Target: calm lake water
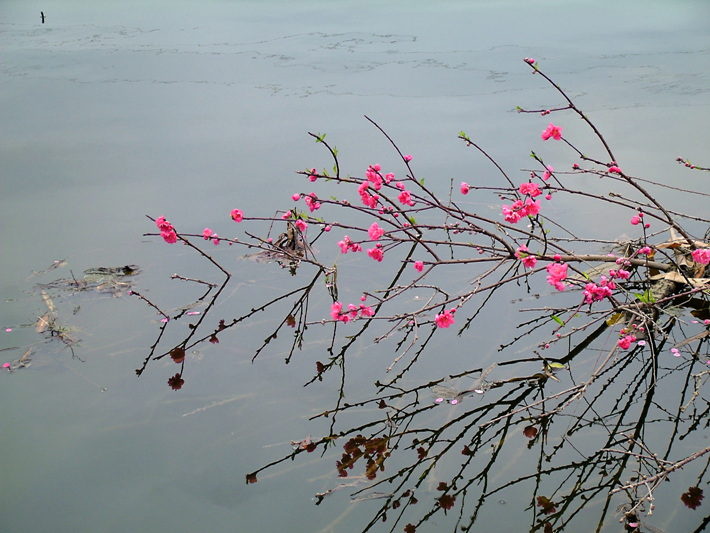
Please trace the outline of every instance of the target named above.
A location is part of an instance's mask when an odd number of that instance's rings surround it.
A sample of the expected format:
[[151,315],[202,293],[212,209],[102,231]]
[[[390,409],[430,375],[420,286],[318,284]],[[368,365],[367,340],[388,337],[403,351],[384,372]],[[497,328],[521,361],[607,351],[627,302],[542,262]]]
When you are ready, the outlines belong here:
[[[240,235],[228,214],[234,207],[263,217],[290,206],[289,197],[307,186],[294,171],[330,163],[306,132],[327,132],[347,173],[363,173],[369,163],[396,164],[396,153],[362,115],[370,116],[392,136],[434,190],[446,194],[451,179],[484,185],[496,177],[489,165],[455,140],[463,129],[512,173],[530,166],[529,154],[548,118],[515,113],[516,106],[535,108],[559,104],[559,99],[521,60],[533,56],[599,126],[630,173],[709,192],[706,176],[684,171],[674,160],[680,155],[707,165],[710,142],[710,4],[704,0],[632,2],[602,1],[333,2],[239,1],[170,2],[4,0],[0,6],[1,228],[2,362],[18,359],[31,347],[32,366],[0,375],[0,528],[4,532],[238,531],[357,532],[371,516],[370,501],[351,505],[347,494],[337,494],[316,508],[313,497],[338,482],[331,462],[302,456],[260,476],[258,485],[246,486],[243,475],[289,452],[289,441],[328,433],[327,423],[307,420],[333,404],[338,383],[304,387],[328,340],[315,340],[286,366],[287,343],[276,343],[252,364],[250,358],[279,316],[268,312],[234,336],[190,352],[189,379],[178,393],[165,385],[175,363],[162,359],[135,377],[158,333],[157,315],[136,297],[52,292],[68,334],[81,339],[73,354],[57,339],[49,341],[35,332],[36,319],[48,310],[36,286],[95,266],[140,265],[135,288],[169,310],[198,298],[199,290],[169,278],[173,273],[220,282],[219,275],[191,252],[142,235],[156,229],[145,216],[165,215],[179,230],[198,234],[207,226],[224,236]],[[277,266],[236,260],[244,251],[222,246],[209,250],[236,274],[220,312],[230,318],[240,306],[277,294],[291,281]],[[367,369],[354,370],[349,391],[356,397],[392,359],[387,352]],[[559,210],[574,228],[600,218],[580,201]],[[520,531],[530,529],[506,516],[509,507],[480,531]],[[473,337],[484,363],[501,340],[479,332]],[[682,513],[657,517],[656,525],[666,531],[685,531]],[[599,230],[605,238],[621,236],[614,214]],[[374,268],[349,259],[339,263],[375,277]],[[566,134],[583,136],[583,126],[568,120]],[[441,376],[441,362],[430,362],[421,371]],[[67,265],[43,276],[33,275],[64,259]],[[667,203],[683,211],[682,200],[668,192]],[[452,342],[451,352],[471,345],[471,338]],[[452,361],[443,373],[461,371],[466,365]],[[315,304],[328,316],[326,296]],[[613,519],[603,531],[621,531]],[[492,316],[487,332],[497,329]]]

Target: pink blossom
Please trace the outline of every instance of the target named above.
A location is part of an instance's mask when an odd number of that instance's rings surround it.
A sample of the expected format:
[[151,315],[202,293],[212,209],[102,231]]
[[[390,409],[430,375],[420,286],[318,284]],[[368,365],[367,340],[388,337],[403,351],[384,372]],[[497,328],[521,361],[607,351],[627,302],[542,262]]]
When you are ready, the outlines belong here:
[[638,225],[640,222],[640,218],[637,216],[633,216],[630,221],[632,225]]
[[302,233],[305,232],[308,226],[308,225],[304,220],[300,219],[298,219],[295,223],[296,226]]
[[156,225],[159,229],[163,230],[168,231],[173,229],[173,227],[161,214],[156,220]]
[[372,308],[372,307],[361,304],[360,307],[360,315],[363,317],[370,317],[374,316],[374,312]]
[[532,65],[536,62],[535,61],[533,58],[526,58],[528,57],[524,58],[524,61],[529,64]]
[[312,168],[310,172],[309,179],[311,182],[315,182],[317,178],[317,172],[315,168]]
[[388,185],[394,178],[395,177],[393,173],[389,173],[385,175],[385,180]]
[[292,216],[292,212],[290,210],[282,214],[281,218],[285,220],[288,219]]
[[342,310],[342,304],[343,303],[335,301],[331,306],[331,315],[333,319],[338,320]]
[[321,203],[318,200],[317,196],[313,192],[309,195],[304,197],[304,201],[309,208],[311,213],[313,212],[321,207]]
[[692,251],[691,254],[694,261],[701,264],[706,264],[710,263],[710,249],[703,248],[699,248]]
[[621,169],[617,166],[615,165],[613,165],[609,167],[609,172],[614,173],[620,174],[621,173]]
[[300,199],[300,195],[299,193],[295,193],[292,195],[292,199],[295,201],[298,201]]
[[629,279],[630,275],[630,272],[622,269],[617,270],[613,269],[610,269],[609,273],[611,278],[628,279]]
[[375,260],[379,262],[383,261],[383,253],[381,249],[382,248],[375,247],[377,248],[368,249],[367,252],[370,257]]
[[9,368],[11,367],[11,363],[7,362],[2,365],[3,368]]
[[348,305],[348,311],[352,319],[356,319],[358,312],[358,307],[352,303]]
[[444,311],[444,313],[438,314],[436,315],[435,320],[436,323],[439,328],[447,328],[451,326],[455,321],[452,313],[454,310],[449,311]]
[[373,240],[379,240],[379,238],[383,236],[385,232],[385,230],[379,227],[377,223],[378,222],[373,222],[373,223],[368,230],[369,237]]
[[591,304],[595,301],[600,301],[607,297],[612,297],[612,292],[615,288],[614,282],[609,280],[604,276],[602,276],[599,286],[594,283],[587,283],[583,292],[586,304]]
[[549,164],[546,168],[545,172],[543,174],[543,180],[548,181],[554,171],[554,168],[550,165]]
[[521,260],[526,268],[534,268],[536,264],[537,260],[535,256],[530,255],[526,246],[522,244],[515,253],[515,256],[520,260]]
[[400,181],[395,183],[395,187],[403,191],[405,188],[405,187],[404,183]]
[[323,231],[327,232],[331,231],[332,228],[331,225],[326,225],[323,229]]
[[640,255],[650,255],[652,252],[651,248],[647,246],[640,248],[637,253]]
[[636,341],[636,339],[635,335],[628,335],[618,340],[618,344],[622,349],[626,350],[630,347],[631,343]]
[[555,140],[561,140],[561,134],[562,128],[554,125],[550,123],[546,130],[544,130],[541,136],[544,141],[548,140],[551,136]]
[[357,243],[353,243],[350,238],[346,235],[342,241],[338,241],[338,245],[341,249],[341,253],[345,254],[349,251],[358,252],[362,250],[361,246]]
[[468,194],[468,193],[470,189],[469,185],[465,182],[462,182],[460,186],[461,193],[464,195]]
[[379,190],[382,186],[383,180],[379,173],[380,165],[375,165],[374,167],[370,166],[366,172],[366,176],[369,182],[371,182],[374,189]]
[[535,183],[526,182],[528,183],[522,183],[519,188],[520,195],[529,195],[532,199],[542,194],[540,190],[538,185]]
[[406,155],[405,154],[404,159],[406,162],[410,162],[412,160],[412,156],[410,155]]
[[548,273],[547,279],[548,283],[552,285],[559,291],[565,291],[565,285],[561,282],[567,277],[567,271],[568,265],[565,263],[551,263],[547,265],[546,269]]
[[220,241],[218,237],[218,234],[214,233],[212,236],[213,242],[215,246],[219,245]]
[[238,223],[242,221],[243,219],[243,213],[240,209],[235,209],[231,211],[231,217],[234,221]]
[[172,229],[168,230],[170,231],[161,231],[161,237],[169,244],[173,244],[177,242],[177,237],[176,232]]
[[204,240],[209,240],[210,236],[214,233],[213,232],[210,228],[205,228],[205,229],[203,232],[203,236]]
[[421,272],[423,270],[424,266],[423,262],[421,261],[415,261],[414,263],[414,267],[417,271]]
[[525,214],[528,216],[535,216],[539,213],[540,209],[540,200],[535,201],[528,197],[525,202]]
[[405,190],[398,195],[398,198],[401,203],[405,205],[413,206],[415,202],[411,199],[411,195],[410,191]]

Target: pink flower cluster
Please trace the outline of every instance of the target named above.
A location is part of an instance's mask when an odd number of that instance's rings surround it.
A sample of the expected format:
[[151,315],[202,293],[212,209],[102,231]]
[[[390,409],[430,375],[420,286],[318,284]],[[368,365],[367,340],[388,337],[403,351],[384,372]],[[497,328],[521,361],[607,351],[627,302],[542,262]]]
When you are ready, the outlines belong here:
[[359,312],[360,317],[370,317],[374,316],[374,310],[369,306],[365,306],[364,302],[358,306],[354,304],[348,304],[348,310],[343,314],[343,303],[335,301],[331,307],[331,315],[334,320],[341,321],[346,323],[357,318]]
[[177,242],[177,236],[172,225],[161,215],[156,220],[156,226],[160,229],[161,235],[166,243],[172,244]]
[[540,210],[540,205],[539,200],[535,201],[529,197],[524,200],[526,201],[520,200],[515,201],[512,206],[504,205],[502,207],[502,211],[505,221],[511,223],[517,223],[522,218],[526,216],[534,216],[538,214]]
[[371,249],[368,249],[367,252],[368,256],[377,261],[380,262],[383,260],[383,252],[381,248],[382,245],[379,243],[377,243],[376,247]]
[[704,248],[698,248],[700,249],[693,250],[691,254],[694,261],[702,264],[706,264],[710,263],[710,249]]
[[357,252],[363,251],[361,245],[357,243],[353,243],[350,238],[346,235],[343,240],[339,241],[337,244],[341,249],[341,253],[346,254],[348,251]]
[[515,253],[516,257],[523,262],[524,266],[531,269],[535,267],[537,260],[535,256],[530,255],[528,250],[526,246],[522,244]]
[[564,291],[566,287],[562,281],[567,278],[567,273],[568,265],[565,263],[551,263],[547,265],[546,269],[548,273],[547,282],[555,287],[559,291]]
[[442,328],[447,328],[454,324],[455,320],[454,321],[455,308],[448,311],[444,311],[444,312],[435,316],[435,320],[437,327]]
[[311,213],[313,212],[321,207],[321,203],[319,202],[317,197],[315,193],[311,192],[309,196],[304,196],[304,200],[306,204],[309,208]]
[[539,186],[535,183],[528,182],[526,183],[522,183],[519,188],[520,195],[527,195],[534,198],[542,194],[543,193],[539,190]]
[[634,335],[627,335],[623,337],[618,341],[618,346],[625,350],[629,349],[631,343],[636,341],[636,336]]
[[364,205],[374,209],[376,208],[379,200],[379,195],[375,194],[370,194],[368,190],[369,186],[369,181],[363,181],[358,188],[359,193],[362,201]]
[[206,228],[203,232],[203,236],[204,240],[208,240],[212,237],[214,245],[219,245],[220,239],[219,241],[218,234],[213,232],[210,228]]
[[551,122],[548,127],[543,132],[541,136],[544,141],[545,141],[552,137],[555,140],[561,140],[561,134],[562,128],[554,125]]
[[613,269],[610,269],[609,273],[611,278],[616,278],[624,280],[629,279],[629,278],[631,274],[630,272],[622,269],[617,270]]
[[373,223],[368,230],[369,237],[373,240],[378,240],[384,235],[385,231],[385,230],[379,227],[377,223],[378,222],[373,222]]
[[591,304],[595,301],[600,301],[607,297],[611,297],[613,293],[612,292],[616,287],[613,281],[602,275],[599,285],[592,283],[587,283],[583,292],[585,301],[587,304]]
[[422,272],[424,267],[424,265],[422,261],[415,261],[414,263],[414,267],[417,271]]

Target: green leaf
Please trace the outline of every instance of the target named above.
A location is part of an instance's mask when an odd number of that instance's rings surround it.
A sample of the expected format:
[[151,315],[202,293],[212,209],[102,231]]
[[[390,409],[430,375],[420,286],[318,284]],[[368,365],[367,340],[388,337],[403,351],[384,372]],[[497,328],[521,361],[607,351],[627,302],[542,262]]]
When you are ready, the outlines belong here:
[[549,363],[549,368],[554,369],[562,369],[567,368],[567,366],[563,364],[555,362]]
[[552,315],[551,318],[556,321],[556,322],[562,326],[565,326],[564,321],[557,316],[556,315]]

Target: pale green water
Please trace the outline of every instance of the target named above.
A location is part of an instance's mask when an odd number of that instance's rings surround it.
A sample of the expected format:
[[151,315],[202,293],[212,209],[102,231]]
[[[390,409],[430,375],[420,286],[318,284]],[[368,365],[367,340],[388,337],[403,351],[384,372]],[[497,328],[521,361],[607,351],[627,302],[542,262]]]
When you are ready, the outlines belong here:
[[[547,105],[555,96],[528,72],[521,58],[533,55],[597,122],[633,173],[707,189],[698,176],[681,172],[673,158],[681,155],[707,163],[710,11],[704,1],[632,3],[602,2],[321,2],[186,2],[178,8],[161,2],[41,3],[5,1],[0,8],[1,233],[2,361],[16,359],[32,344],[33,367],[0,376],[0,523],[2,531],[359,531],[371,504],[348,504],[344,493],[315,508],[312,497],[335,484],[333,465],[308,456],[246,487],[244,474],[285,453],[288,441],[328,430],[306,419],[329,404],[337,387],[333,384],[303,389],[323,348],[317,345],[286,367],[282,344],[250,364],[253,349],[267,333],[269,317],[225,341],[194,353],[185,389],[174,393],[164,383],[173,363],[158,361],[138,379],[134,376],[156,336],[153,312],[135,299],[77,296],[61,301],[69,324],[79,327],[81,363],[55,341],[46,345],[30,326],[45,305],[25,277],[67,256],[75,274],[91,266],[136,263],[144,269],[136,288],[172,307],[190,300],[168,278],[172,273],[211,276],[193,254],[140,235],[155,229],[144,216],[163,214],[181,229],[200,232],[206,225],[224,235],[237,231],[228,214],[234,206],[269,215],[304,185],[293,172],[326,159],[305,132],[326,131],[340,149],[342,165],[358,173],[373,161],[392,162],[395,155],[361,115],[373,117],[417,160],[418,172],[445,191],[450,179],[486,182],[492,171],[454,140],[460,129],[482,142],[512,172],[529,164],[530,132],[545,128],[545,118],[517,115],[515,105]],[[239,262],[236,300],[253,301],[267,288],[285,285],[286,272]],[[487,531],[513,531],[517,512],[486,518]],[[667,531],[683,531],[683,514],[657,521]],[[231,266],[237,252],[222,246],[213,252]],[[354,383],[370,385],[369,369],[353,370]],[[226,317],[237,304],[233,298],[223,311]]]

